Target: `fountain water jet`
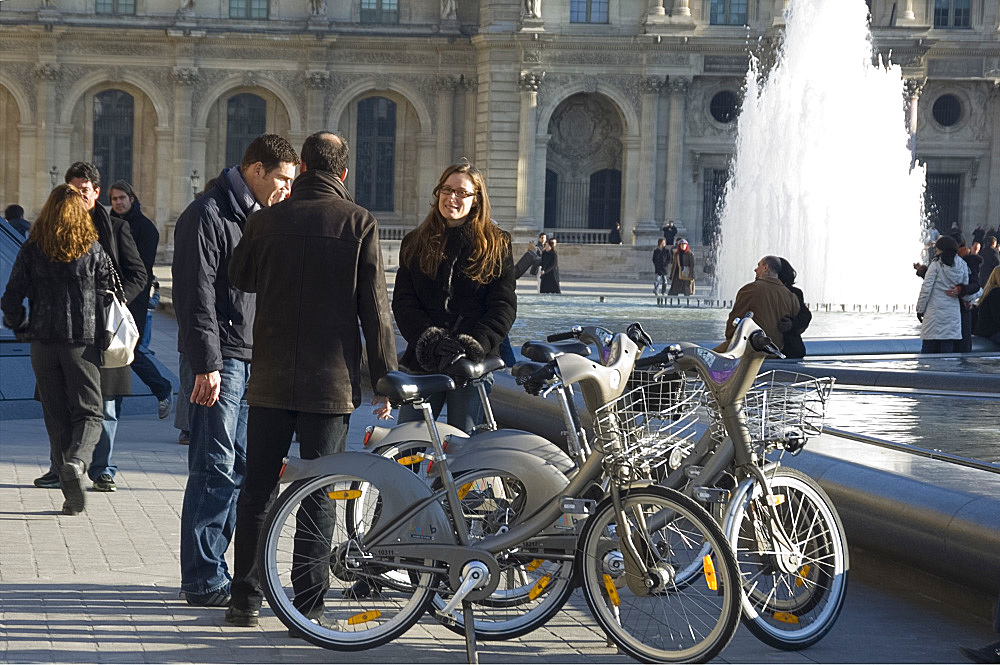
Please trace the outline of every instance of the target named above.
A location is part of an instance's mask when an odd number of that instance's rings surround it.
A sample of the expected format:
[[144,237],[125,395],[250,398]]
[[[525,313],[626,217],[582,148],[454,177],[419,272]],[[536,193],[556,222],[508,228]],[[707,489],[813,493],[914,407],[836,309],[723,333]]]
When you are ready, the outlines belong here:
[[903,83],[899,66],[874,66],[865,0],[793,0],[786,12],[786,29],[775,65],[761,84],[757,64],[753,63],[746,79],[746,91],[738,122],[736,151],[720,217],[721,241],[718,257],[718,298],[733,298],[740,286],[754,279],[752,271],[761,257],[770,254],[786,257],[796,269],[807,302],[869,305],[914,302],[920,285],[910,266],[920,257],[923,210],[924,168],[912,168],[904,110]]

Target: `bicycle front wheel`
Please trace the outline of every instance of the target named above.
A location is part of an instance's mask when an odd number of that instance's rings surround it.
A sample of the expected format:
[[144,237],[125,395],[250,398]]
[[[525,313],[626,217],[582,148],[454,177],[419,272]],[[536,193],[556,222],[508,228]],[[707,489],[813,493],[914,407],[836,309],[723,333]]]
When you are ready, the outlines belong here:
[[[739,624],[740,590],[736,561],[722,531],[708,513],[691,499],[673,490],[656,486],[621,492],[622,513],[618,513],[611,498],[601,503],[586,524],[581,539],[580,561],[584,594],[596,620],[623,651],[643,662],[705,662],[718,655],[733,637]],[[689,571],[693,566],[701,569],[696,580],[690,575],[679,584],[677,571]]]
[[[264,593],[273,611],[286,626],[299,632],[311,643],[330,649],[353,651],[380,646],[400,636],[416,622],[427,608],[436,582],[434,574],[420,569],[431,565],[430,561],[400,561],[398,566],[377,561],[364,549],[363,538],[380,516],[379,483],[353,475],[339,474],[310,478],[294,483],[280,495],[267,516],[258,549]],[[385,579],[406,580],[406,584],[390,585],[382,583]],[[358,582],[364,582],[365,592],[358,592]],[[356,502],[366,502],[366,509],[358,508]]]
[[786,543],[776,536],[761,485],[755,481],[748,491],[731,504],[727,526],[727,536],[736,555],[743,584],[743,620],[748,629],[765,644],[784,650],[800,650],[815,644],[829,632],[839,615],[845,598],[849,565],[847,544],[841,520],[827,494],[805,473],[786,467],[776,467],[765,471],[769,478],[779,521],[790,541]]

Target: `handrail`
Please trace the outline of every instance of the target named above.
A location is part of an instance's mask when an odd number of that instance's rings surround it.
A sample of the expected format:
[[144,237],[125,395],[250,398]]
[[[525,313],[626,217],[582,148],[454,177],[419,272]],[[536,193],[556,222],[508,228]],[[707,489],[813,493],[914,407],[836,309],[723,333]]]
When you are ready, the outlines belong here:
[[1000,474],[1000,463],[991,463],[967,458],[952,454],[911,445],[894,442],[868,435],[856,433],[826,426],[823,429],[824,434],[828,434],[842,438],[881,447],[888,449],[955,464],[989,472]]

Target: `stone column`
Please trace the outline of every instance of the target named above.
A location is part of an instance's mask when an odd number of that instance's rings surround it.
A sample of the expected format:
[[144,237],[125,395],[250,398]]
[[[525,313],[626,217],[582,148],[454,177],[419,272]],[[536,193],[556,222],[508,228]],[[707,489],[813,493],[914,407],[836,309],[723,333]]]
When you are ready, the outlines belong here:
[[535,133],[535,165],[536,183],[534,190],[533,208],[536,226],[531,236],[527,240],[532,241],[536,238],[537,232],[545,228],[544,212],[545,208],[545,190],[547,161],[547,147],[552,135],[546,133]]
[[435,79],[435,87],[437,95],[436,133],[437,137],[436,146],[436,168],[439,173],[447,166],[455,161],[453,154],[454,115],[454,102],[455,92],[459,83],[457,77],[451,76],[442,76]]
[[543,75],[531,72],[522,72],[518,81],[520,92],[520,109],[516,182],[516,205],[515,236],[534,229],[537,225],[538,211],[533,209],[534,193],[534,186],[538,179],[535,169],[535,154],[537,127],[537,113],[538,91]]
[[53,132],[53,164],[68,167],[72,162],[77,161],[78,157],[71,155],[71,140],[74,127],[71,123],[57,123]]
[[26,216],[34,217],[40,209],[43,202],[36,199],[37,173],[42,169],[36,166],[37,124],[19,123],[17,127],[19,135],[19,183],[18,195],[19,203],[26,211]]
[[679,17],[691,17],[690,0],[674,0],[674,8],[673,15]]
[[202,184],[206,181],[204,174],[204,139],[201,144],[200,160],[194,160],[197,154],[194,143],[192,102],[193,98],[193,89],[200,77],[198,69],[192,66],[175,66],[172,72],[174,104],[174,115],[172,124],[173,164],[170,175],[172,179],[168,190],[170,195],[168,206],[170,210],[165,228],[166,232],[161,239],[161,245],[168,255],[172,256],[173,242],[173,224],[176,219],[192,200],[192,193],[190,175],[193,169],[197,169],[203,175]]
[[905,21],[911,21],[915,20],[915,16],[913,8],[913,0],[905,0],[905,4],[904,9],[900,18]]
[[475,164],[478,158],[476,151],[477,111],[477,80],[473,78],[461,78],[458,89],[463,96],[464,112],[463,154],[459,156],[464,156]]
[[681,207],[681,190],[684,147],[684,119],[687,93],[691,83],[691,77],[670,77],[667,86],[670,101],[667,132],[668,132],[666,185],[666,220],[674,220],[679,227],[679,215]]
[[992,107],[993,111],[988,111],[987,117],[992,118],[992,125],[989,129],[991,134],[991,139],[989,185],[987,189],[987,204],[986,227],[996,229],[1000,224],[1000,83],[992,82],[987,104],[987,110]]
[[[666,12],[664,6],[664,0],[649,0],[648,5],[648,16],[656,17],[659,16],[665,16]],[[691,13],[689,9],[687,13]]]
[[416,139],[418,161],[417,165],[418,175],[416,183],[419,203],[417,208],[422,210],[422,206],[436,186],[438,178],[444,167],[435,165],[437,145],[436,137],[432,134],[424,133],[418,133]]
[[638,183],[636,213],[636,230],[639,236],[636,241],[641,245],[651,241],[658,233],[659,226],[654,219],[655,209],[657,146],[657,135],[658,103],[661,90],[665,84],[664,77],[644,77],[640,82],[640,88],[642,95],[642,113],[640,123],[640,132],[641,142],[637,177]]
[[[172,185],[171,174],[168,169],[158,169],[157,171],[154,221],[161,236],[166,236],[167,223],[170,218],[171,194]],[[156,142],[156,158],[158,164],[171,164],[171,149],[173,145],[173,128],[168,125],[160,125],[155,128]],[[167,243],[162,243],[165,251]]]
[[61,77],[61,70],[58,64],[51,62],[42,62],[35,67],[34,72],[37,80],[36,93],[36,135],[34,143],[35,149],[35,174],[33,186],[18,193],[21,197],[29,192],[33,193],[39,210],[51,189],[49,170],[52,166],[56,167],[60,176],[57,184],[62,181],[62,176],[69,164],[57,163],[55,148],[55,131],[57,119],[56,83]]
[[307,91],[305,127],[307,135],[324,130],[326,121],[324,117],[324,108],[326,100],[326,93],[330,84],[330,72],[323,70],[310,70],[305,73],[305,79]]
[[904,83],[907,113],[907,126],[909,134],[909,146],[911,153],[911,168],[915,164],[916,156],[916,146],[918,123],[918,105],[919,97],[926,82],[926,79],[918,78],[908,78]]
[[623,146],[624,150],[622,184],[621,190],[623,199],[622,204],[621,233],[623,244],[627,245],[636,243],[639,231],[637,221],[638,200],[641,194],[639,180],[643,167],[642,156],[644,139],[639,133],[623,136]]

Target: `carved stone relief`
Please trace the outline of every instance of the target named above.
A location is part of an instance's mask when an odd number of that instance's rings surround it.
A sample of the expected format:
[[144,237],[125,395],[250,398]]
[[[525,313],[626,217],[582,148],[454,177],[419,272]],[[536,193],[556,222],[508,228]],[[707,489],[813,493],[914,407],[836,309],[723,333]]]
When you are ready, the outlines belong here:
[[609,166],[620,166],[622,151],[622,125],[617,113],[606,100],[592,95],[578,94],[570,97],[557,108],[550,120],[548,130],[551,136],[548,148],[566,162],[600,162]]

